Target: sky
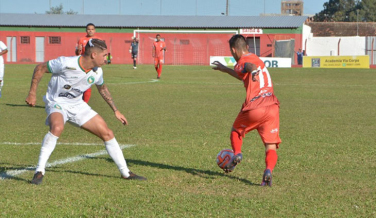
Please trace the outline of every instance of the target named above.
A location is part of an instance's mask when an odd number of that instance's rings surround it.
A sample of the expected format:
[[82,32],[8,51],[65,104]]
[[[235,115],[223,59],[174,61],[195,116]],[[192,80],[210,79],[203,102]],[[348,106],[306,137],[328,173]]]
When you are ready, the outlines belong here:
[[[79,14],[104,15],[172,15],[195,16],[220,16],[226,13],[226,0],[0,0],[0,20],[1,18],[1,13],[12,13],[43,14],[51,8],[63,4],[63,11],[73,10]],[[281,0],[228,0],[228,16],[258,16],[263,13],[270,14],[280,14]],[[323,10],[323,4],[330,0],[304,0],[304,15],[313,15]]]

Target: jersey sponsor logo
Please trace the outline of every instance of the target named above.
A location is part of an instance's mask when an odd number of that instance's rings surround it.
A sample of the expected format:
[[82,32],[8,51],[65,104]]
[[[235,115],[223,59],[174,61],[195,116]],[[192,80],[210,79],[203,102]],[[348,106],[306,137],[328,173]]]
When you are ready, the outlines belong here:
[[95,82],[95,78],[92,76],[91,76],[87,78],[87,82],[90,84],[93,84]]
[[266,92],[268,93],[263,93],[257,96],[256,96],[249,101],[252,102],[262,97],[263,98],[272,96],[273,93],[271,92]]
[[53,106],[53,107],[57,109],[62,110],[62,107],[60,105],[56,104]]
[[278,132],[278,128],[274,128],[276,129],[273,129],[269,132],[272,133],[277,133]]
[[75,98],[79,96],[84,92],[80,90],[75,88],[73,88],[69,91],[71,92],[61,93],[60,92],[59,97],[65,97],[69,99],[71,99]]
[[75,70],[77,69],[73,67],[69,67],[67,65],[65,69],[71,70]]
[[64,85],[63,88],[68,90],[72,87],[70,85]]

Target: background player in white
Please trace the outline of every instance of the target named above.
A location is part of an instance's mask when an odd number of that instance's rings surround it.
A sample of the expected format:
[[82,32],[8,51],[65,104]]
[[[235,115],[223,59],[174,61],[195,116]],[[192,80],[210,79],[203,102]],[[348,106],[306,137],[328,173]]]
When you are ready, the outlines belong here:
[[36,102],[36,93],[38,84],[45,73],[52,73],[52,74],[44,100],[46,105],[47,118],[45,123],[51,128],[45,136],[43,140],[36,172],[31,182],[33,184],[40,184],[44,176],[46,164],[56,145],[58,139],[63,131],[66,121],[70,122],[95,135],[102,139],[109,154],[119,169],[122,177],[126,179],[146,180],[146,178],[137,175],[131,172],[128,168],[121,149],[113,134],[102,117],[95,112],[82,98],[82,94],[93,84],[97,86],[99,93],[112,109],[117,119],[125,125],[128,123],[125,117],[116,107],[109,91],[103,80],[103,72],[100,67],[107,63],[107,47],[104,41],[97,39],[91,39],[87,44],[85,48],[85,52],[82,56],[68,57],[62,57],[37,65],[34,72],[29,93],[26,99],[26,103],[31,106],[35,106]]
[[0,97],[2,96],[1,92],[3,85],[4,81],[3,83],[4,73],[4,62],[3,55],[7,53],[8,51],[7,47],[1,40],[0,42]]

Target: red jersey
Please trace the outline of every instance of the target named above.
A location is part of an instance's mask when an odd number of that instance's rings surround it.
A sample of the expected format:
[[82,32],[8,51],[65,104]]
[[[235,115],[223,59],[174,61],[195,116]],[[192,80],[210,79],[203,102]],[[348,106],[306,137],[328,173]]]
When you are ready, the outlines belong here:
[[166,46],[164,41],[155,41],[153,44],[153,48],[155,52],[155,56],[154,57],[156,58],[163,59],[163,48],[167,47]]
[[81,40],[80,38],[77,44],[77,46],[82,45],[82,50],[81,55],[84,54],[85,50],[85,47],[88,42],[90,39],[95,39],[93,38],[101,40],[101,38],[97,37],[93,36],[95,37],[90,37],[84,36],[86,37],[82,37]]
[[[277,98],[274,94],[272,81],[269,73],[263,62],[256,54],[249,53],[242,56],[238,61],[234,68],[235,71],[242,80],[244,84],[246,91],[246,99],[242,107],[242,111],[251,110],[275,104],[279,105],[279,102]],[[252,80],[252,73],[245,70],[245,66],[246,62],[254,64],[257,66],[258,73],[255,74]]]

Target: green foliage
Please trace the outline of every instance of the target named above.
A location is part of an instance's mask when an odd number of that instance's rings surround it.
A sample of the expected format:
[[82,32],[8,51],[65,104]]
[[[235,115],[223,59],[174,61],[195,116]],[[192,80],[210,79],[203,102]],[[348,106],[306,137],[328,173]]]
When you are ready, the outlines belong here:
[[[122,180],[115,165],[108,155],[104,155],[48,168],[42,185],[36,186],[29,184],[33,171],[27,171],[6,180],[0,180],[0,217],[376,217],[376,190],[374,186],[376,145],[376,129],[374,103],[376,95],[374,70],[346,69],[270,69],[274,84],[275,92],[281,103],[280,118],[282,143],[278,151],[279,159],[273,174],[273,188],[259,186],[264,168],[264,149],[257,132],[248,133],[244,141],[243,149],[244,161],[230,174],[224,174],[215,163],[215,156],[220,150],[230,147],[229,135],[231,126],[245,98],[244,87],[240,82],[229,76],[205,66],[164,66],[161,81],[149,82],[157,76],[152,65],[139,65],[137,70],[133,70],[131,65],[109,65],[104,67],[105,80],[118,107],[128,119],[129,125],[123,127],[94,88],[89,105],[102,116],[113,131],[120,144],[133,144],[137,146],[122,150],[131,170],[148,178],[146,182]],[[45,116],[43,98],[50,74],[41,80],[37,94],[37,108],[26,107],[24,101],[27,94],[35,65],[23,65],[7,64],[5,70],[5,83],[0,100],[0,174],[36,166],[41,145],[28,143],[40,143],[49,129],[44,124]],[[59,143],[51,156],[49,162],[97,152],[106,149],[101,145],[83,145],[89,143],[101,144],[100,140],[79,128],[67,124]],[[20,143],[12,145],[5,142]]]
[[351,22],[356,21],[356,10],[360,8],[360,2],[355,0],[329,0],[329,2],[324,3],[323,8],[324,6],[324,10],[315,15],[314,20],[318,22],[329,21],[333,21],[340,22],[338,21],[347,22]]
[[376,0],[361,0],[363,1],[355,0],[330,0],[323,4],[324,9],[320,12],[314,16],[314,21],[319,22],[335,21],[336,22],[376,22]]
[[63,10],[63,6],[61,3],[60,5],[55,7],[51,7],[49,11],[46,11],[46,14],[66,14],[73,15],[78,13],[79,12],[75,12],[71,9],[65,13]]
[[371,22],[375,22],[376,20],[376,0],[362,0],[361,3],[362,8],[361,9],[361,16],[363,21]]

